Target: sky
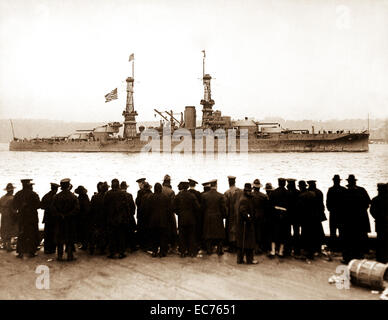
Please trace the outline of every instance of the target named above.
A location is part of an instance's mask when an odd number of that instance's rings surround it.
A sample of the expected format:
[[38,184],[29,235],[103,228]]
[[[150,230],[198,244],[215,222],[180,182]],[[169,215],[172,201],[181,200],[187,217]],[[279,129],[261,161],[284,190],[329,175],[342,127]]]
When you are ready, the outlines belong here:
[[[196,106],[199,117],[201,108],[200,101],[203,96],[202,75],[202,50],[206,50],[206,73],[212,74],[212,97],[215,101],[214,109],[237,120],[247,116],[259,120],[268,117],[279,117],[289,120],[307,119],[320,120],[358,118],[388,118],[388,0],[264,0],[233,1],[229,0],[108,0],[46,0],[0,0],[0,118],[8,119],[25,118],[77,121],[121,121],[126,97],[125,80],[132,72],[128,57],[133,52],[135,57],[135,92],[134,101],[139,121],[156,120],[153,109],[181,112],[185,106]],[[119,99],[105,104],[104,96],[117,86]]]

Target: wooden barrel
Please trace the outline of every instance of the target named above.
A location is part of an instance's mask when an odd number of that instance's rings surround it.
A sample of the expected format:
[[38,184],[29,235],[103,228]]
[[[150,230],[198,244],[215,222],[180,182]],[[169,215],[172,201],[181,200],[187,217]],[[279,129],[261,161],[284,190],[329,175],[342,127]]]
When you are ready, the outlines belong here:
[[385,281],[388,281],[388,264],[384,264],[366,259],[362,260],[355,259],[350,261],[349,265],[348,265],[350,277],[351,282],[354,284],[367,287],[378,290],[383,290],[385,286]]

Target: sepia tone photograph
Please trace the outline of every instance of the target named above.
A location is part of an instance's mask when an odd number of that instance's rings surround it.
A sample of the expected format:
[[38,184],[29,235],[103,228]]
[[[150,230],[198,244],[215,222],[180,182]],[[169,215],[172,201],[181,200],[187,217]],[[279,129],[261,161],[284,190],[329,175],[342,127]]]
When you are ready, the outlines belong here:
[[[0,300],[148,300],[164,300],[164,305],[156,303],[145,311],[150,315],[237,315],[235,300],[388,300],[388,0],[269,0],[64,0],[0,0]],[[181,300],[210,302],[187,309],[167,303]]]

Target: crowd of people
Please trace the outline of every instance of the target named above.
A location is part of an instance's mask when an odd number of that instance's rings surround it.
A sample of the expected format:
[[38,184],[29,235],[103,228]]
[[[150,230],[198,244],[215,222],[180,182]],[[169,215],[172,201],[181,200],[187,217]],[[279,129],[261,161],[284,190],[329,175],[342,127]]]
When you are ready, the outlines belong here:
[[[255,254],[267,254],[269,258],[291,256],[302,259],[313,259],[320,254],[325,242],[330,251],[342,253],[342,262],[347,264],[352,259],[359,259],[369,252],[368,234],[371,230],[368,215],[368,208],[375,221],[377,235],[376,246],[376,261],[388,263],[388,183],[377,184],[378,195],[371,200],[366,190],[357,185],[355,175],[348,175],[346,187],[342,186],[339,174],[333,177],[333,184],[327,192],[326,201],[322,192],[317,188],[315,179],[307,181],[279,178],[277,188],[266,182],[264,189],[259,179],[245,184],[243,189],[236,187],[236,177],[228,176],[229,188],[224,194],[217,191],[217,179],[204,183],[202,192],[196,190],[197,181],[190,179],[179,183],[177,195],[172,189],[170,176],[166,174],[162,184],[156,183],[153,187],[143,178],[137,180],[139,187],[136,198],[127,192],[128,186],[126,182],[113,179],[110,186],[105,182],[98,182],[96,191],[90,200],[85,187],[79,186],[72,192],[71,179],[64,179],[58,183],[51,183],[51,190],[41,198],[33,189],[32,179],[22,179],[22,189],[14,195],[15,187],[9,182],[5,189],[6,193],[0,200],[1,226],[1,237],[4,249],[12,252],[11,239],[17,236],[17,257],[21,258],[25,255],[35,257],[42,240],[39,231],[38,209],[44,209],[44,254],[57,254],[57,260],[64,260],[64,252],[68,261],[75,260],[74,252],[78,249],[87,251],[90,255],[99,254],[112,258],[125,258],[127,253],[142,250],[151,253],[152,257],[164,257],[175,252],[182,257],[196,257],[199,253],[224,255],[224,249],[236,254],[238,263],[256,264]],[[326,220],[325,205],[329,213],[330,238],[326,243],[322,222]]]

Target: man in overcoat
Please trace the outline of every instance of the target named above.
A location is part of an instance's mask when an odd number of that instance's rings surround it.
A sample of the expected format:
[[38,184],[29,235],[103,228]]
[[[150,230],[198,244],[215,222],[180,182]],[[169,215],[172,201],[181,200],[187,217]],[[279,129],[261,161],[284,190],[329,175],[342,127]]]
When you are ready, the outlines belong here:
[[102,182],[98,182],[97,187],[97,193],[94,194],[91,199],[90,222],[90,226],[89,243],[88,245],[90,254],[94,254],[97,249],[98,253],[104,255],[106,250],[107,242],[107,227],[106,225],[107,221],[106,212],[104,206],[104,198],[105,194],[108,190],[108,185]]
[[347,180],[348,182],[347,188],[344,199],[344,233],[343,240],[344,244],[343,257],[343,263],[348,264],[350,260],[363,258],[366,251],[366,244],[368,237],[368,232],[370,232],[370,224],[367,210],[368,210],[371,200],[366,190],[356,184],[357,180],[353,174],[350,174]]
[[223,252],[223,243],[225,239],[225,230],[223,221],[226,217],[226,209],[225,198],[223,194],[217,192],[217,180],[210,181],[211,186],[211,190],[207,192],[202,195],[202,208],[204,213],[203,236],[206,242],[206,246],[207,254],[212,254],[212,245],[217,243],[217,254],[222,256]]
[[13,208],[13,200],[14,196],[13,193],[15,188],[12,183],[8,183],[5,189],[6,194],[0,198],[0,209],[1,219],[0,234],[4,247],[8,253],[12,251],[11,243],[12,237],[16,237],[18,234],[18,223],[15,210]]
[[[344,197],[346,190],[346,188],[340,185],[341,178],[337,173],[333,178],[333,185],[328,190],[326,198],[326,206],[329,212],[329,219],[330,237],[329,246],[330,250],[335,251],[342,251],[343,224],[344,216]],[[337,231],[338,230],[339,235],[337,238]]]
[[377,234],[376,257],[376,261],[383,263],[388,263],[388,184],[380,183],[376,185],[378,190],[378,195],[372,199],[370,210],[371,215],[375,220],[375,229]]
[[146,182],[146,178],[141,178],[136,180],[138,184],[139,188],[135,202],[137,208],[137,212],[136,216],[137,220],[137,230],[136,234],[137,242],[140,248],[144,250],[145,248],[146,237],[145,232],[145,204],[143,201],[144,195],[148,192],[144,187]]
[[239,203],[239,200],[242,195],[243,191],[239,188],[236,187],[236,176],[228,176],[229,189],[224,193],[226,205],[226,217],[227,215],[225,227],[226,231],[226,238],[227,244],[229,248],[229,252],[236,252],[236,237],[237,219]]
[[254,250],[256,246],[255,227],[255,212],[252,193],[251,192],[252,188],[250,183],[246,183],[244,186],[244,190],[239,202],[239,208],[237,216],[237,227],[236,231],[237,247],[237,263],[241,265],[244,261],[244,255],[246,258],[246,264],[257,264],[258,262],[254,260]]
[[104,206],[107,213],[107,227],[108,231],[109,253],[108,258],[114,259],[116,254],[118,254],[120,259],[125,258],[126,242],[126,235],[127,227],[129,223],[130,219],[129,214],[129,209],[126,197],[124,193],[120,189],[120,185],[118,179],[113,179],[111,183],[111,189],[105,194],[104,199]]
[[179,245],[181,257],[184,257],[188,255],[192,257],[196,256],[197,249],[196,240],[196,227],[198,212],[200,210],[200,206],[196,196],[188,191],[189,183],[187,182],[180,182],[180,192],[176,196],[174,200],[174,211],[178,217]]
[[259,179],[255,179],[253,183],[253,187],[252,198],[254,209],[254,222],[255,226],[256,248],[256,253],[262,253],[267,251],[269,244],[267,240],[268,238],[267,230],[268,222],[266,221],[268,214],[268,209],[269,203],[268,196],[260,191],[262,185]]
[[89,197],[87,193],[87,189],[81,185],[73,191],[78,195],[78,199],[80,207],[79,213],[77,217],[77,242],[81,244],[80,250],[88,250],[88,240],[89,236],[88,231],[90,227],[90,201]]
[[[203,213],[201,207],[200,207],[196,214],[196,227],[195,240],[197,247],[197,252],[198,252],[201,246],[202,237],[203,221]],[[189,178],[188,180],[189,184],[189,189],[188,191],[193,194],[194,194],[199,204],[201,203],[201,192],[195,189],[196,184],[198,184],[198,182],[194,180]]]
[[120,183],[120,187],[121,191],[125,194],[127,200],[129,211],[129,223],[127,227],[126,246],[132,252],[136,250],[136,243],[135,238],[136,226],[135,215],[136,207],[131,193],[127,192],[128,186],[125,180]]
[[71,186],[69,177],[60,181],[60,185],[62,191],[55,195],[52,204],[52,211],[56,219],[55,243],[57,247],[58,260],[62,262],[63,258],[64,246],[66,246],[65,250],[67,254],[67,260],[69,261],[76,260],[73,253],[77,235],[76,234],[76,220],[80,209],[78,199],[70,190]]
[[[178,243],[178,239],[177,226],[175,215],[173,211],[174,210],[171,210],[170,214],[168,232],[168,242],[170,247],[170,251],[172,252],[176,252]],[[171,209],[174,209],[173,208],[173,202],[175,197],[175,193],[172,189],[171,182],[171,177],[167,174],[166,174],[163,181],[162,186],[162,192],[170,199],[171,205]]]
[[159,256],[161,258],[166,256],[168,251],[168,229],[170,221],[171,207],[171,202],[169,197],[162,192],[162,186],[159,182],[154,185],[154,193],[151,193],[148,200],[149,204],[146,208],[147,212],[149,233],[151,238],[151,242],[152,256],[155,257]]
[[271,239],[271,250],[269,256],[274,257],[275,256],[277,247],[278,247],[278,253],[279,257],[284,258],[284,250],[286,242],[288,242],[290,237],[290,224],[288,212],[288,202],[289,198],[287,189],[285,188],[286,184],[286,179],[282,178],[278,178],[278,186],[275,190],[270,193],[269,198],[271,209],[272,216],[270,225]]
[[26,252],[30,257],[34,257],[36,254],[37,248],[40,242],[39,228],[38,226],[39,220],[37,211],[40,207],[40,199],[38,194],[33,191],[33,184],[29,178],[21,180],[23,188],[15,194],[13,201],[13,207],[17,212],[19,224],[19,231],[17,243],[17,249],[18,257],[21,259]]
[[325,210],[323,194],[316,186],[316,180],[311,180],[307,181],[308,185],[309,185],[308,190],[314,194],[314,198],[313,214],[315,218],[315,232],[314,241],[310,244],[312,244],[312,249],[314,253],[321,253],[321,247],[324,242],[325,238],[324,230],[323,229],[322,222],[327,220],[325,213]]
[[52,208],[52,204],[54,197],[57,193],[60,184],[54,183],[50,183],[51,189],[49,192],[44,195],[41,201],[41,207],[44,211],[43,223],[44,225],[44,253],[49,254],[55,253],[55,248],[56,250],[54,239],[56,219],[51,210]]

